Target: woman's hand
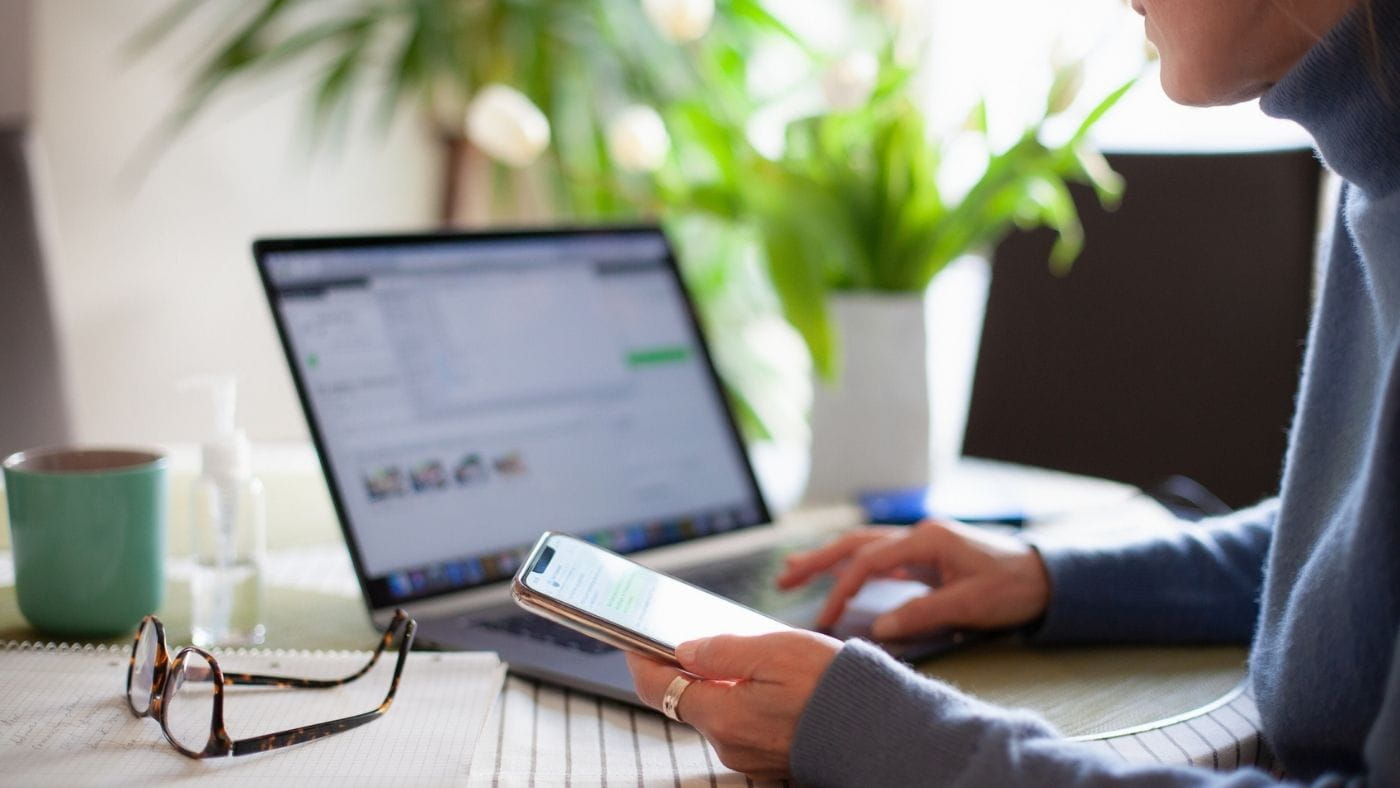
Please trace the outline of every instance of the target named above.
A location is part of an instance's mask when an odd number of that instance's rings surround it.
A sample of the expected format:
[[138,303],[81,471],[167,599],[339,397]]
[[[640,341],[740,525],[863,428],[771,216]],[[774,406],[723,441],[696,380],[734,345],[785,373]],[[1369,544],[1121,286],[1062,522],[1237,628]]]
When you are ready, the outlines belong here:
[[875,619],[871,635],[880,640],[906,638],[954,628],[990,629],[1015,626],[1031,622],[1045,612],[1050,600],[1050,583],[1043,561],[1035,550],[1019,538],[954,523],[928,521],[914,527],[871,527],[848,533],[822,548],[791,556],[777,584],[784,589],[802,585],[820,573],[834,569],[838,578],[816,623],[819,628],[829,628],[841,617],[846,605],[867,580],[877,577],[934,577],[934,589]]
[[[730,768],[763,779],[781,779],[789,774],[789,755],[799,717],[820,678],[841,647],[839,640],[808,631],[788,631],[758,636],[723,635],[684,643],[677,650],[677,658],[685,672],[698,677],[682,695],[676,711],[682,720],[699,730],[715,749],[721,761]],[[646,704],[659,709],[665,689],[682,670],[631,653],[627,657],[639,698]]]

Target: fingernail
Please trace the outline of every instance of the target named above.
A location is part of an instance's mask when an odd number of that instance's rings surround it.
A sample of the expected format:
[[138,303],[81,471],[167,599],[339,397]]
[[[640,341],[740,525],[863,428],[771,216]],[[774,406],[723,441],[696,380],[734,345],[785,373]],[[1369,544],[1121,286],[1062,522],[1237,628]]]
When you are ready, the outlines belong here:
[[690,665],[694,660],[698,650],[698,643],[695,641],[689,641],[679,645],[676,650],[676,656],[678,661],[683,665]]

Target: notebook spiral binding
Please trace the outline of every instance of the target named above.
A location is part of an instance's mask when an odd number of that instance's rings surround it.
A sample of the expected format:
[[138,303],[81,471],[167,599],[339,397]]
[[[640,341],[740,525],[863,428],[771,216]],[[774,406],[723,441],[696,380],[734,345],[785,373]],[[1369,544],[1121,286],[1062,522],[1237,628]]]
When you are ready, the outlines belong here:
[[8,640],[0,642],[0,651],[35,651],[105,653],[113,653],[124,652],[130,649],[129,644],[99,644],[83,643],[20,641]]
[[[0,642],[0,652],[22,651],[91,653],[96,654],[127,654],[131,649],[131,643],[94,644],[90,643],[48,642],[6,640]],[[297,649],[273,649],[240,647],[209,649],[217,657],[237,657],[241,656],[289,658],[306,657],[323,658],[348,657],[363,658],[372,652],[365,650],[319,650]],[[178,645],[172,644],[172,652],[178,649]]]

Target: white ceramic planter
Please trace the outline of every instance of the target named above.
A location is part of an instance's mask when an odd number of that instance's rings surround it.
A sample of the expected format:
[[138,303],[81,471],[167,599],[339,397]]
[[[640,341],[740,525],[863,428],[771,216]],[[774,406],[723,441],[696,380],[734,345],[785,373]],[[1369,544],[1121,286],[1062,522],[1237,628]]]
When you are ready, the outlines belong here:
[[836,384],[816,384],[811,417],[811,466],[804,502],[814,504],[853,501],[859,492],[930,485],[960,456],[990,274],[987,259],[969,255],[950,264],[923,294],[857,292],[840,294],[833,299],[833,313],[841,338],[843,376]]

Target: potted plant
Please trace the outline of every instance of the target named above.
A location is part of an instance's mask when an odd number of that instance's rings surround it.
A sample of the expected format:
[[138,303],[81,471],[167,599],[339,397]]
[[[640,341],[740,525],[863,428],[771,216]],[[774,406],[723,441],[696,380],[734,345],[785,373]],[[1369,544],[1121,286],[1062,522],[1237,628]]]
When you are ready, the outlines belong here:
[[[1116,90],[1083,119],[1078,132],[1061,144],[1046,145],[1038,122],[1006,150],[987,150],[985,108],[979,108],[955,138],[935,138],[914,100],[899,3],[847,0],[854,24],[850,53],[827,54],[812,46],[757,0],[631,0],[367,1],[325,12],[309,0],[180,0],[148,28],[137,47],[166,39],[203,7],[221,7],[234,18],[199,65],[170,126],[176,130],[228,85],[314,62],[310,122],[319,134],[343,124],[368,94],[377,94],[386,119],[408,106],[422,115],[444,154],[440,217],[446,224],[559,217],[592,221],[652,215],[666,220],[742,422],[751,436],[791,435],[804,405],[791,383],[795,367],[751,339],[779,313],[797,334],[821,380],[813,410],[814,486],[822,489],[826,470],[861,465],[873,473],[859,484],[926,483],[930,472],[926,340],[926,291],[939,272],[968,253],[986,250],[1013,226],[1049,225],[1060,234],[1051,262],[1062,270],[1077,253],[1081,234],[1065,181],[1091,182],[1106,202],[1115,199],[1122,184],[1085,142],[1086,132],[1127,88]],[[788,122],[780,150],[761,151],[752,139],[751,122],[783,97],[755,89],[750,70],[755,54],[775,41],[805,58],[810,80],[819,83],[824,106]],[[1077,69],[1061,68],[1047,99],[1045,118],[1068,110],[1077,86]],[[841,377],[843,366],[888,357],[883,372]],[[873,414],[886,414],[889,430],[839,431]],[[854,396],[853,381],[871,389],[872,397]],[[949,185],[955,172],[963,172],[964,187]],[[892,460],[884,470],[872,466],[875,457]],[[869,329],[887,322],[886,339]]]
[[1084,242],[1067,182],[1089,183],[1110,207],[1120,196],[1123,182],[1087,143],[1087,133],[1133,84],[1117,88],[1082,117],[1071,135],[1056,144],[1046,143],[1045,123],[1071,109],[1080,77],[1078,63],[1058,69],[1039,119],[1002,150],[989,149],[985,104],[979,104],[961,129],[942,140],[932,134],[909,88],[915,69],[898,62],[895,32],[888,29],[880,57],[857,52],[829,63],[824,74],[825,109],[789,122],[780,155],[766,156],[754,151],[742,129],[724,128],[712,119],[673,118],[673,127],[696,122],[715,127],[687,139],[712,140],[713,179],[690,174],[667,200],[750,228],[761,250],[784,315],[804,340],[818,377],[811,417],[810,501],[849,500],[861,489],[923,486],[959,454],[986,289],[986,253],[1014,227],[1049,227],[1058,233],[1049,262],[1056,272],[1066,272]]

